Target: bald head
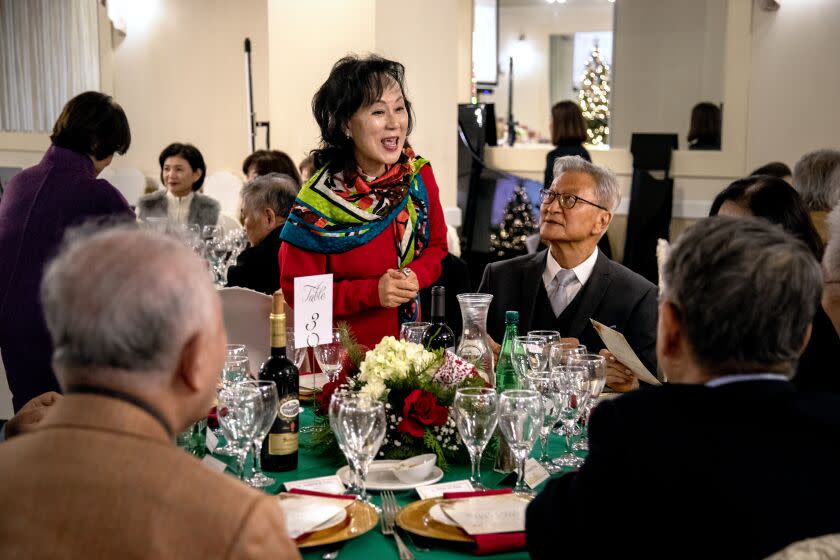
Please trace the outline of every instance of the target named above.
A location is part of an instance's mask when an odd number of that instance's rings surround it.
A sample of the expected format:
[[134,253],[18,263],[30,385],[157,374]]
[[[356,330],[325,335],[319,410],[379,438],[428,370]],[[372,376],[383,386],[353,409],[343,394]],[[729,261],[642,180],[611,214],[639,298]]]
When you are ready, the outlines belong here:
[[118,370],[140,374],[147,372],[171,372],[175,370],[185,344],[200,331],[213,323],[219,313],[218,297],[209,279],[205,263],[191,251],[175,240],[149,231],[121,227],[77,237],[48,265],[41,287],[44,314],[54,345],[53,365],[59,374],[70,371],[84,371],[89,375],[99,370]]

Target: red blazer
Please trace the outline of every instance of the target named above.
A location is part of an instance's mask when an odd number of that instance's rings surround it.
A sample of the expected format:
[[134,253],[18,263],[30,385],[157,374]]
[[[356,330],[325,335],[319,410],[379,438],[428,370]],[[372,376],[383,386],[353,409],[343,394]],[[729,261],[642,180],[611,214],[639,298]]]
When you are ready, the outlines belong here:
[[[284,242],[279,252],[281,276],[281,287],[290,306],[294,303],[294,277],[330,273],[334,274],[333,297],[334,324],[343,321],[348,322],[359,342],[372,348],[386,335],[399,336],[397,308],[385,308],[380,305],[378,290],[379,279],[390,268],[397,268],[394,228],[389,226],[369,243],[340,254],[324,254],[311,252]],[[429,243],[420,257],[408,265],[416,275],[422,288],[428,287],[439,278],[441,271],[441,261],[447,253],[446,227],[439,197],[439,191],[430,165],[425,165],[420,172],[427,190],[429,205],[430,235]]]

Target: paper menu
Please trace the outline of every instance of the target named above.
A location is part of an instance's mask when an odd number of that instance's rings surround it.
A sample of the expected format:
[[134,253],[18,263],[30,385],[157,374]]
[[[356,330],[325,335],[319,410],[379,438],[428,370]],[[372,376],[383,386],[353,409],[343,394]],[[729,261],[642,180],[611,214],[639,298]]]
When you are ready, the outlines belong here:
[[525,531],[525,513],[529,500],[515,494],[498,495],[442,501],[440,505],[442,511],[466,532],[471,535],[515,532]]
[[278,504],[283,511],[287,532],[292,539],[309,532],[333,518],[348,506],[354,502],[338,498],[331,498],[282,493],[278,495]]
[[306,346],[317,346],[321,343],[331,341],[333,324],[333,274],[328,274],[294,278],[294,333],[296,346],[304,346],[299,341],[305,341]]
[[607,348],[615,357],[620,362],[629,368],[640,380],[653,385],[661,385],[660,381],[648,370],[640,360],[627,341],[623,334],[593,319],[590,319],[594,328]]
[[330,475],[328,476],[305,479],[294,481],[290,481],[283,483],[287,490],[297,489],[336,494],[344,494],[345,488],[340,478],[336,475]]

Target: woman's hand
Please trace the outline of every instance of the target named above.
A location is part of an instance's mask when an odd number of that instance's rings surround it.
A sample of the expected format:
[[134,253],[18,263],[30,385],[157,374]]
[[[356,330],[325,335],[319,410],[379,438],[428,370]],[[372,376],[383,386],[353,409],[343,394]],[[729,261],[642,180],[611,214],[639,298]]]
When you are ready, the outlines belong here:
[[387,308],[396,307],[415,298],[419,290],[419,283],[415,275],[408,269],[402,269],[408,271],[408,275],[399,270],[392,269],[388,269],[388,271],[380,277],[378,287],[380,303],[382,306]]
[[598,353],[606,358],[607,372],[607,376],[606,385],[616,392],[626,392],[638,389],[639,385],[638,379],[632,371],[619,361],[607,349],[603,349]]

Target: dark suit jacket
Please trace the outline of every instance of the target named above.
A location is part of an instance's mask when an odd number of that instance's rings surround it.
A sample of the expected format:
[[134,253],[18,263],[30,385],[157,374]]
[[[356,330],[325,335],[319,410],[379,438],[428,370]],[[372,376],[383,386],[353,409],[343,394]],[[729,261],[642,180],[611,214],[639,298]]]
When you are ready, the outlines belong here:
[[[605,346],[591,325],[590,318],[622,332],[639,357],[652,373],[656,375],[656,359],[655,350],[658,307],[656,286],[621,265],[610,260],[599,252],[592,275],[578,293],[573,303],[578,302],[577,312],[571,322],[571,328],[560,334],[564,337],[575,337],[591,351],[597,352]],[[519,331],[523,334],[530,330],[555,329],[553,324],[534,324],[535,304],[547,257],[547,249],[537,253],[490,264],[486,268],[478,292],[493,294],[487,324],[489,333],[498,343],[502,340],[506,310],[518,310],[520,315]]]
[[794,541],[840,531],[840,482],[840,395],[798,392],[789,381],[740,381],[713,388],[697,385],[668,385],[634,392],[599,404],[592,414],[589,435],[590,453],[581,470],[551,481],[527,509],[526,523],[528,548],[532,558],[556,558],[560,549],[564,558],[735,558],[739,559],[762,558]]
[[546,166],[544,176],[544,188],[548,189],[553,181],[553,170],[554,160],[559,157],[566,156],[579,156],[586,160],[591,162],[591,158],[588,152],[580,143],[576,144],[565,144],[557,146],[547,154],[546,161]]
[[280,233],[282,225],[267,235],[257,246],[245,249],[237,259],[237,263],[228,270],[227,286],[235,286],[247,288],[270,295],[280,288],[280,272],[278,256],[281,244]]
[[97,179],[91,157],[52,145],[47,151],[40,163],[19,173],[10,181],[0,202],[0,348],[16,411],[32,398],[47,391],[60,391],[51,366],[52,345],[42,313],[39,290],[45,264],[54,255],[68,228],[95,217],[116,218],[134,221],[135,217],[127,202],[117,189],[104,180]]
[[800,390],[821,391],[836,393],[840,393],[840,369],[828,366],[833,363],[840,348],[840,338],[831,320],[819,302],[812,323],[813,327],[810,340],[798,363],[797,372],[792,381]]

